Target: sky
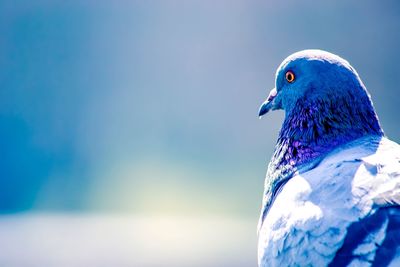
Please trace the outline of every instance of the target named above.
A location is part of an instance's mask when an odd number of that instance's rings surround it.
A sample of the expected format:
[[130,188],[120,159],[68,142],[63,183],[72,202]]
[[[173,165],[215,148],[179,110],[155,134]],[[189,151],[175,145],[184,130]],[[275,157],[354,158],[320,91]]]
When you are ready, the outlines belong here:
[[354,66],[370,93],[386,136],[400,143],[398,69],[400,58],[400,4],[396,1],[314,1],[182,1],[176,0],[154,1],[62,1],[58,0],[18,1],[1,0],[0,5],[0,148],[2,155],[0,163],[0,213],[7,218],[13,214],[34,213],[127,214],[131,216],[193,216],[204,219],[215,216],[254,221],[254,233],[261,204],[264,176],[284,114],[279,110],[259,120],[258,108],[274,85],[275,72],[281,61],[292,53],[303,49],[318,48],[340,55]]

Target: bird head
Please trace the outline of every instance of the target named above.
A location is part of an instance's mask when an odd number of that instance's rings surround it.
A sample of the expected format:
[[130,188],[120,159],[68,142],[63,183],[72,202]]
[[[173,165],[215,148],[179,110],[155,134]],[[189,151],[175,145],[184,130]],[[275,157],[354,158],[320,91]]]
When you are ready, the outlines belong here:
[[349,97],[348,100],[358,102],[370,102],[368,94],[357,73],[351,65],[345,60],[334,54],[320,50],[304,50],[293,54],[284,60],[278,68],[276,74],[275,88],[271,91],[265,102],[260,106],[259,113],[260,117],[272,110],[283,109],[287,115],[294,111],[296,106],[300,104],[304,107],[308,105],[313,105],[317,102],[326,101],[335,102],[337,99]]
[[276,74],[276,87],[272,89],[267,99],[261,106],[259,112],[260,117],[272,110],[281,109],[285,110],[285,118],[278,137],[278,143],[276,149],[277,157],[291,159],[295,157],[294,164],[304,162],[333,149],[338,145],[351,141],[366,135],[383,135],[383,131],[380,125],[369,95],[365,87],[354,68],[345,60],[333,54],[319,50],[305,50],[293,54],[284,60],[278,68]]

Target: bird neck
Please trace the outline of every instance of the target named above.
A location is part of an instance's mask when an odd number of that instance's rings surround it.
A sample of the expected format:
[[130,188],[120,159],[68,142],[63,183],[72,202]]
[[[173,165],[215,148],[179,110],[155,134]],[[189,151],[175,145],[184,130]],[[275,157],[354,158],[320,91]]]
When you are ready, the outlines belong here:
[[282,127],[280,132],[274,154],[269,167],[269,172],[276,172],[280,173],[290,171],[321,157],[325,155],[337,147],[366,135],[383,135],[383,131],[380,126],[377,116],[373,108],[370,98],[366,95],[362,98],[357,98],[351,95],[337,97],[333,100],[324,100],[304,101],[295,105],[291,111],[287,113]]
[[[285,119],[280,132],[273,156],[268,167],[265,183],[263,205],[262,213],[260,219],[259,228],[262,222],[275,198],[285,183],[296,173],[302,173],[314,168],[330,152],[339,146],[368,135],[384,136],[371,101],[366,92],[363,98],[357,98],[350,95],[334,98],[334,101],[310,100],[295,104],[290,112],[286,113]],[[351,103],[347,100],[351,98]]]

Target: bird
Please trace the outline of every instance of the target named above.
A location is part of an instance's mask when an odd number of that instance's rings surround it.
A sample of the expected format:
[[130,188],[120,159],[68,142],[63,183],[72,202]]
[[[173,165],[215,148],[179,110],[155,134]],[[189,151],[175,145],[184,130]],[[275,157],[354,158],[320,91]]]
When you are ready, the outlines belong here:
[[276,70],[275,85],[259,109],[259,117],[274,110],[284,110],[284,116],[273,155],[268,165],[265,180],[261,212],[258,225],[258,263],[259,267],[274,266],[400,266],[400,146],[385,135],[380,123],[369,93],[357,72],[346,60],[332,53],[316,49],[310,49],[297,52],[286,58]]

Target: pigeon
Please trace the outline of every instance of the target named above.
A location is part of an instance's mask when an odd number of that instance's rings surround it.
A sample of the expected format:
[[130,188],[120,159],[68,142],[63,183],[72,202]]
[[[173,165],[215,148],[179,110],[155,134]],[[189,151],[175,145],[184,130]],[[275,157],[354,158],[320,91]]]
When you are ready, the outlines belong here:
[[275,87],[259,108],[259,117],[273,110],[283,110],[285,114],[274,152],[266,173],[261,213],[258,225],[258,263],[259,267],[272,266],[400,266],[400,146],[386,137],[380,124],[369,94],[355,69],[347,61],[336,55],[322,50],[304,50],[291,55],[282,62],[276,73]]

